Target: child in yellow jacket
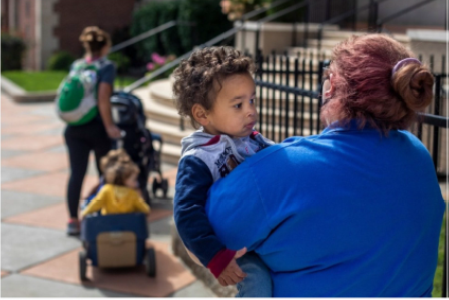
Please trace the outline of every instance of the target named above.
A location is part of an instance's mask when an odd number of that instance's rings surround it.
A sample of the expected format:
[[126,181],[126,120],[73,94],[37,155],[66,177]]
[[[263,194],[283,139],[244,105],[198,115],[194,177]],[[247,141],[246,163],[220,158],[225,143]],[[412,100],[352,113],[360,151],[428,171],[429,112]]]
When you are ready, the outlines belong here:
[[101,159],[101,166],[105,179],[106,184],[102,187],[98,193],[84,209],[80,215],[83,217],[101,209],[101,215],[137,212],[149,213],[150,209],[137,190],[138,186],[137,179],[139,172],[137,165],[133,163],[128,155],[122,148],[118,150],[111,150],[106,156]]

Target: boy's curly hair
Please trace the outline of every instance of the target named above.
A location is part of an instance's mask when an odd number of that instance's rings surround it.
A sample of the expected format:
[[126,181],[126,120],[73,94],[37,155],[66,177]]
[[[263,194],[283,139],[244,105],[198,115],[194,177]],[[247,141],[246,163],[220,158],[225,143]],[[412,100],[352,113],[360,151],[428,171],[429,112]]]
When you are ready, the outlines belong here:
[[125,181],[133,174],[139,173],[139,169],[135,163],[131,159],[125,150],[121,149],[109,151],[107,155],[103,157],[100,162],[100,168],[104,175],[106,183],[125,186]]
[[[215,98],[221,87],[221,81],[231,75],[245,73],[254,73],[255,69],[255,65],[251,58],[243,55],[240,51],[228,46],[223,46],[219,47],[209,47],[195,50],[187,60],[183,60],[173,73],[175,80],[173,87],[173,91],[175,98],[175,103],[180,115],[189,117],[194,128],[196,124],[192,114],[192,108],[194,104],[200,104],[207,110],[211,109],[214,103]],[[218,90],[214,89],[214,80],[220,87]]]

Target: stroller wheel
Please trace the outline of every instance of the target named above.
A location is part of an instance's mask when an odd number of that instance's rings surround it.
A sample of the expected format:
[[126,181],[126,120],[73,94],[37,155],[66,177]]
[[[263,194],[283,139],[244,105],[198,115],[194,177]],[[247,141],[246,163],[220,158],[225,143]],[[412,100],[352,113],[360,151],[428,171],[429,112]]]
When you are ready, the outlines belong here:
[[163,197],[166,198],[167,198],[168,186],[168,180],[166,179],[162,179],[161,186],[161,187],[163,191]]
[[147,276],[151,277],[155,277],[156,275],[156,261],[155,252],[154,248],[150,248],[148,249],[147,250],[147,254],[145,260],[145,264],[146,272]]
[[157,179],[158,178],[154,178],[153,180],[152,187],[152,192],[154,196],[155,197],[156,197],[156,193],[160,186],[160,184]]
[[86,281],[87,279],[86,275],[87,265],[87,256],[85,251],[80,251],[79,254],[79,276],[81,281]]

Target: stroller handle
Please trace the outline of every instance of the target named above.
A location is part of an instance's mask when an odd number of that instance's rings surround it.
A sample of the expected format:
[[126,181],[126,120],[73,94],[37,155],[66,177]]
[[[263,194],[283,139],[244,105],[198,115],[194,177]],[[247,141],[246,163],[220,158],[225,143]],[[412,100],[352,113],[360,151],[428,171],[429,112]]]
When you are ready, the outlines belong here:
[[126,136],[126,131],[122,130],[120,132],[121,137],[114,139],[115,143],[116,141],[117,149],[123,149],[124,145],[124,139]]

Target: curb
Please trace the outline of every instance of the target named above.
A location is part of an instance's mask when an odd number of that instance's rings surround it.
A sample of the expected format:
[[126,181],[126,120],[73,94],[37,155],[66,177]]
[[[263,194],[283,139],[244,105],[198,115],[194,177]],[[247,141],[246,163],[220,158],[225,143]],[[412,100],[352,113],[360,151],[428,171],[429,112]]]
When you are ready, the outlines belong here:
[[21,103],[49,102],[53,102],[56,97],[57,93],[56,91],[40,92],[34,92],[30,93],[26,91],[11,81],[3,76],[1,76],[1,90],[10,97],[16,102]]

